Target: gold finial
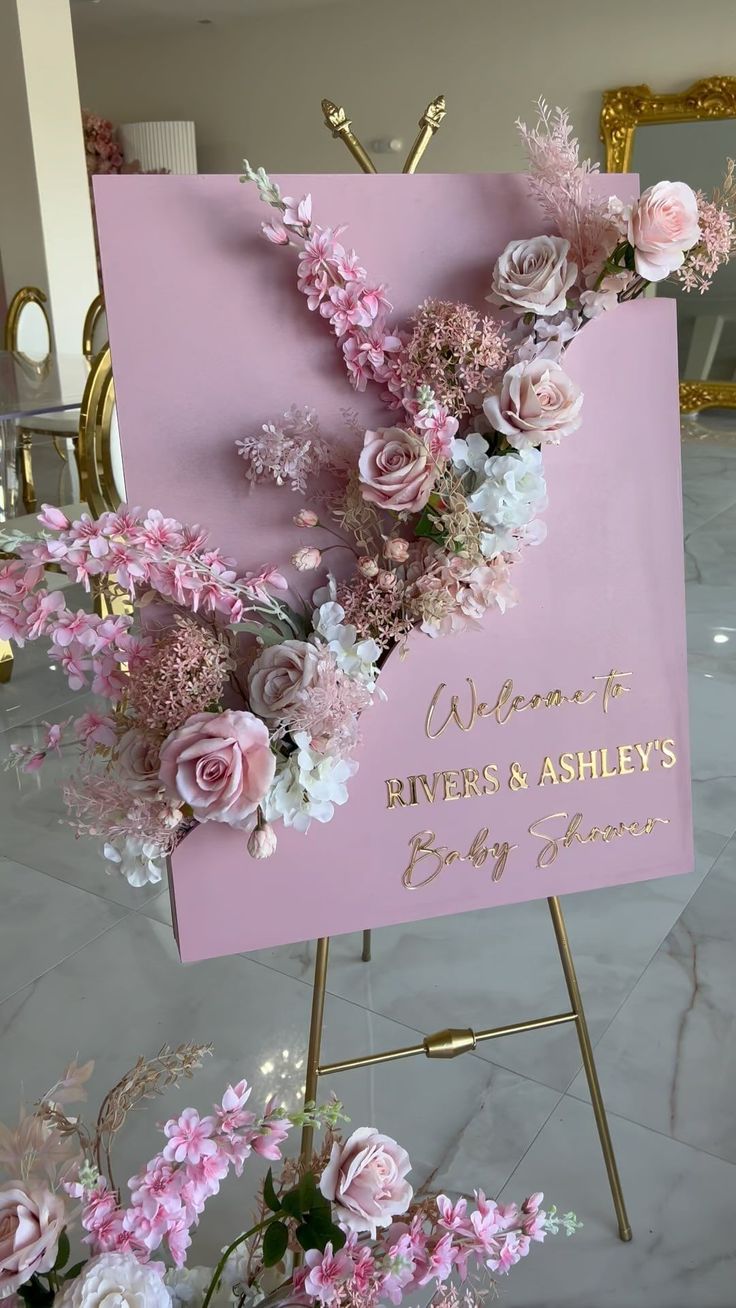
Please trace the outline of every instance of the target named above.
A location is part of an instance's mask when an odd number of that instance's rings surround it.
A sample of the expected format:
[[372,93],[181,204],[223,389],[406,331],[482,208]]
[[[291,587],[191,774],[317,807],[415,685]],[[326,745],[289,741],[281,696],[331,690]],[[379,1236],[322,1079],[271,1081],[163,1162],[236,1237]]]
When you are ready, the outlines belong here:
[[360,167],[366,173],[376,173],[376,168],[366,151],[351,129],[351,123],[346,114],[344,108],[338,106],[328,99],[322,99],[322,107],[325,123],[332,133],[333,137],[342,139]]
[[427,107],[419,122],[419,132],[406,159],[402,172],[407,173],[414,173],[423,154],[433,136],[439,128],[446,112],[446,103],[443,95],[438,95]]

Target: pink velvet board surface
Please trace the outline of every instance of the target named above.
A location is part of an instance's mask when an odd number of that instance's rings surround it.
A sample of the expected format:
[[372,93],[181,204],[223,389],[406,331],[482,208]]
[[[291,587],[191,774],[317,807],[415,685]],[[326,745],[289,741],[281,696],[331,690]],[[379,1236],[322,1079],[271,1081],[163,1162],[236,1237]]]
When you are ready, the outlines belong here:
[[[565,367],[585,391],[583,426],[546,454],[548,538],[513,570],[521,602],[505,614],[489,614],[482,631],[436,640],[416,633],[404,658],[392,654],[379,679],[387,697],[363,716],[359,763],[348,803],[304,835],[280,828],[277,853],[265,863],[248,858],[244,833],[212,823],[194,829],[171,857],[171,884],[179,952],[185,962],[326,935],[690,871],[692,851],[687,714],[675,303],[650,298],[619,307],[588,324],[566,353]],[[96,178],[95,191],[128,501],[203,525],[243,569],[284,562],[304,540],[291,518],[304,501],[287,489],[248,487],[233,442],[294,404],[316,408],[324,431],[345,440],[344,409],[353,408],[367,427],[386,413],[376,396],[351,391],[328,328],[296,289],[294,253],[269,246],[259,231],[267,214],[254,189],[229,176]],[[312,193],[317,223],[350,225],[345,237],[373,278],[385,282],[400,321],[428,296],[466,301],[483,309],[493,261],[508,241],[547,229],[520,175],[345,176],[277,177],[285,194]],[[600,177],[601,190],[630,200],[637,192],[636,178]],[[286,568],[296,588],[308,596],[314,583]]]

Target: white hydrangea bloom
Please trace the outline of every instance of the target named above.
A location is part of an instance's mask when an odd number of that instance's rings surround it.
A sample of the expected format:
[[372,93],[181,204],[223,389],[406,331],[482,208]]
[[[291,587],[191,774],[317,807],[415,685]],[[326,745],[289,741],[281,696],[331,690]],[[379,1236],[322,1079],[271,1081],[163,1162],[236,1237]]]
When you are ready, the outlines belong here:
[[149,883],[159,883],[163,878],[163,855],[160,847],[156,842],[146,840],[141,836],[127,835],[124,840],[106,842],[103,849],[105,859],[114,865],[132,886],[140,887]]
[[141,1264],[132,1253],[104,1252],[91,1259],[73,1281],[67,1283],[55,1299],[56,1308],[110,1308],[113,1304],[118,1308],[171,1308],[171,1298],[162,1276],[155,1268]]
[[465,438],[454,439],[452,449],[452,462],[457,471],[462,474],[469,471],[479,474],[483,472],[488,455],[488,441],[484,436],[477,433],[471,433]]
[[312,749],[308,733],[294,733],[297,750],[277,766],[276,777],[263,805],[267,821],[282,820],[285,825],[306,833],[313,819],[323,823],[330,821],[334,813],[334,806],[344,804],[348,798],[347,781],[358,771],[358,764],[352,759],[340,759],[323,755]]
[[313,614],[314,633],[323,639],[334,656],[338,665],[347,675],[373,691],[378,674],[376,665],[381,653],[381,647],[372,639],[359,640],[355,626],[343,622],[345,612],[341,605],[332,598],[319,602],[324,593],[324,588],[315,594],[315,601],[318,605]]
[[544,526],[536,521],[536,515],[547,507],[547,496],[541,451],[533,448],[513,453],[486,457],[480,470],[474,448],[470,452],[475,465],[467,464],[474,474],[469,487],[468,504],[489,529],[484,535],[483,550],[486,558],[492,558],[501,553],[515,553],[526,543],[533,544],[543,538]]
[[205,1294],[211,1281],[213,1272],[211,1268],[201,1267],[182,1267],[167,1269],[165,1276],[165,1282],[171,1297],[172,1308],[201,1308]]

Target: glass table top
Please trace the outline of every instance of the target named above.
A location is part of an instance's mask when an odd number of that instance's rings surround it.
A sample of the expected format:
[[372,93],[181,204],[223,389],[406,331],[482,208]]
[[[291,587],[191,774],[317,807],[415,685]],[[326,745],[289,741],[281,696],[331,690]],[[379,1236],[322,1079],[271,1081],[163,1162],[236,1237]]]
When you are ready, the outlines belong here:
[[89,370],[87,362],[83,355],[52,354],[42,361],[33,360],[22,354],[0,351],[0,421],[19,419],[45,413],[55,413],[79,407]]

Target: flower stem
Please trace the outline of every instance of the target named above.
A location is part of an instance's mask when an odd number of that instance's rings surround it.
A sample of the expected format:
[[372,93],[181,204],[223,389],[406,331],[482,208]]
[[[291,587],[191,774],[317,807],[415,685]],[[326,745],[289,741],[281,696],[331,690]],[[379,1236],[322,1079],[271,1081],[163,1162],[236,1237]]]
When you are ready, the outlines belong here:
[[237,1237],[224,1251],[217,1265],[203,1301],[202,1308],[208,1308],[211,1300],[218,1286],[226,1263],[231,1254],[242,1244],[269,1225],[274,1219],[274,1215],[270,1214],[267,1218],[252,1227],[245,1233]]

